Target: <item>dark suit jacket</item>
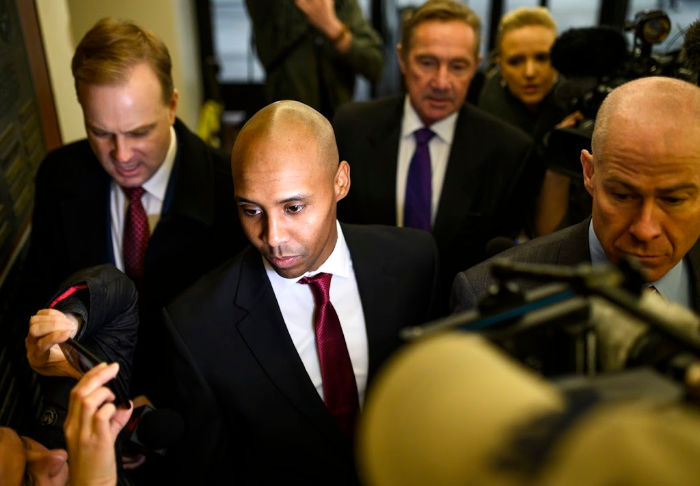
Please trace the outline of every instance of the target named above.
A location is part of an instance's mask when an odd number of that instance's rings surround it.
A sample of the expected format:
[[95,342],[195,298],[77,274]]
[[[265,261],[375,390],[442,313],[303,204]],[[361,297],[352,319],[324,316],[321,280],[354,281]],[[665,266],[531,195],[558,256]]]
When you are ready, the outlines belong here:
[[[521,131],[466,103],[459,112],[442,191],[432,232],[439,248],[441,265],[441,294],[446,305],[450,287],[456,273],[482,260],[486,243],[495,236],[513,236],[521,228],[523,212],[534,202],[534,184],[527,181],[531,139]],[[341,108],[334,120],[334,124],[341,160],[347,160],[351,168],[351,188],[347,197],[339,202],[339,220],[355,223],[396,224],[396,182],[397,160],[404,97],[394,97],[362,103],[351,103]]]
[[[109,363],[117,361],[121,367],[116,378],[123,390],[128,390],[139,321],[136,289],[133,283],[128,277],[111,265],[106,264],[83,269],[69,276],[58,288],[54,295],[46,302],[46,306],[74,285],[85,284],[87,288],[79,291],[56,303],[54,308],[65,313],[72,313],[82,318],[82,326],[74,338],[99,358]],[[65,441],[62,426],[67,414],[70,389],[76,384],[76,379],[50,376],[40,376],[42,395],[40,418],[35,424],[31,436],[50,448],[65,448]]]
[[[548,235],[532,240],[520,246],[515,247],[499,254],[497,258],[506,258],[516,261],[534,263],[564,265],[572,266],[581,263],[590,263],[591,259],[590,255],[588,234],[590,218],[577,224]],[[475,308],[480,298],[485,295],[488,289],[495,281],[490,275],[491,259],[460,273],[455,277],[452,293],[452,307],[454,311],[466,310]],[[692,273],[694,308],[697,312],[700,308],[700,243],[696,243],[687,255]]]
[[[177,408],[186,416],[188,435],[175,463],[184,469],[178,479],[189,476],[201,484],[207,481],[238,480],[243,484],[352,484],[356,482],[350,445],[341,435],[313,385],[288,333],[259,253],[251,247],[230,262],[208,274],[165,309],[165,321],[173,342],[175,360],[171,375],[177,380],[175,399],[169,406]],[[427,232],[386,227],[342,226],[351,255],[365,317],[369,350],[368,387],[380,364],[400,345],[398,334],[400,328],[429,320],[435,289],[437,251],[433,240]]]
[[[146,314],[152,314],[204,273],[234,255],[244,246],[245,240],[240,229],[233,197],[233,184],[228,160],[208,147],[178,120],[175,125],[178,149],[168,186],[161,218],[150,239],[145,259],[144,277],[139,295],[142,317],[139,339],[148,341],[149,318]],[[114,262],[110,232],[109,196],[111,180],[94,155],[86,139],[60,148],[47,155],[38,172],[36,180],[36,196],[28,260],[29,292],[35,299],[32,311],[40,307],[63,279],[76,270],[97,264]]]

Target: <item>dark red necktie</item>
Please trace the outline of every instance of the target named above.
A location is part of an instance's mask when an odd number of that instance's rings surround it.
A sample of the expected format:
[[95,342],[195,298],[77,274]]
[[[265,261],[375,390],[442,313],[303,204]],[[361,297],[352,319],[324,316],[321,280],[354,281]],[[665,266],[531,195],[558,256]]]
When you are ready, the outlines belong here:
[[317,348],[319,357],[325,403],[327,408],[338,424],[343,434],[351,439],[359,410],[359,404],[358,395],[354,372],[340,323],[336,312],[329,298],[329,292],[332,274],[320,273],[312,277],[303,277],[298,283],[309,285],[312,291],[315,303],[314,322]]
[[414,136],[416,140],[416,147],[410,163],[407,179],[404,206],[404,226],[422,229],[431,231],[432,174],[430,153],[428,142],[436,134],[429,129],[424,127],[414,132]]
[[142,187],[136,187],[134,188],[122,188],[129,201],[124,229],[122,249],[123,255],[125,272],[128,276],[137,281],[141,279],[143,275],[144,259],[150,235],[147,216],[140,197],[146,192]]

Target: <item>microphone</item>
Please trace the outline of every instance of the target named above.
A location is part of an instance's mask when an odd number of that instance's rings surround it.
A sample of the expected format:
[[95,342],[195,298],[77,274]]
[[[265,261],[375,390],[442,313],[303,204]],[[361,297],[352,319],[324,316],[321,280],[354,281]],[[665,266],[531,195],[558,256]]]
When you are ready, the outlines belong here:
[[135,409],[125,429],[127,435],[126,446],[135,449],[135,453],[146,454],[154,453],[160,455],[164,455],[167,448],[173,445],[182,435],[184,431],[184,420],[180,414],[170,409],[156,409],[148,405],[144,405]]
[[502,236],[498,236],[491,239],[486,243],[484,252],[487,259],[498,254],[515,246],[515,243],[513,239]]
[[598,27],[573,28],[566,31],[557,38],[551,50],[551,64],[562,74],[569,77],[586,77],[590,76],[599,77],[612,74],[624,64],[628,57],[628,47],[626,38],[622,33],[611,27],[602,26]]
[[[687,67],[697,75],[700,74],[700,20],[695,20],[689,27],[686,32],[682,49]],[[700,77],[697,82],[700,84]]]

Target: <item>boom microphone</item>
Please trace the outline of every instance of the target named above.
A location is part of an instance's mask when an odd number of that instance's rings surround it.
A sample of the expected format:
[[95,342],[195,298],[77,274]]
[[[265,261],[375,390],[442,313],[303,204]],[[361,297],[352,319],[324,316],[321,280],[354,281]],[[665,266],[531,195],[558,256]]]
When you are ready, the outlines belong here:
[[[695,20],[689,27],[686,32],[682,49],[686,62],[687,67],[697,75],[700,74],[700,20]],[[700,84],[700,79],[697,80]]]
[[566,31],[557,38],[551,50],[551,64],[563,75],[571,77],[583,77],[590,76],[599,77],[613,74],[626,60],[628,56],[628,48],[627,41],[623,34],[612,27],[602,26],[598,27],[573,28]]
[[143,454],[154,453],[161,455],[181,437],[184,431],[184,422],[180,414],[172,410],[166,409],[157,409],[147,405],[135,409],[125,429],[128,434],[127,447],[134,447],[138,452]]

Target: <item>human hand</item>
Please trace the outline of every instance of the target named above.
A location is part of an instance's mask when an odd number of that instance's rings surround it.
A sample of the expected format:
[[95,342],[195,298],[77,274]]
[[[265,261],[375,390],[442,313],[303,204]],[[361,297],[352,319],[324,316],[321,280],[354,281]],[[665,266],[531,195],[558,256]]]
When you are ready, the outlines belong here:
[[336,39],[345,28],[342,23],[338,18],[335,11],[334,0],[295,0],[296,6],[304,13],[311,24],[320,30],[330,39]]
[[584,116],[579,110],[568,115],[560,122],[554,127],[558,129],[574,127],[578,122],[584,119]]
[[64,428],[70,464],[70,485],[115,485],[117,480],[116,456],[114,446],[118,434],[128,421],[133,411],[133,403],[129,409],[118,408],[112,403],[115,397],[111,390],[104,385],[118,374],[119,367],[118,363],[107,364],[101,363],[86,373],[71,391],[67,417]]
[[65,376],[80,379],[82,375],[80,371],[72,367],[66,359],[58,344],[64,342],[69,338],[75,337],[80,327],[80,321],[73,314],[65,314],[55,309],[42,309],[30,318],[29,332],[25,340],[28,361],[30,365],[37,373],[48,376]]

